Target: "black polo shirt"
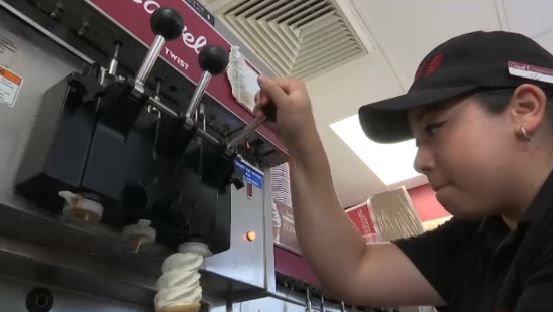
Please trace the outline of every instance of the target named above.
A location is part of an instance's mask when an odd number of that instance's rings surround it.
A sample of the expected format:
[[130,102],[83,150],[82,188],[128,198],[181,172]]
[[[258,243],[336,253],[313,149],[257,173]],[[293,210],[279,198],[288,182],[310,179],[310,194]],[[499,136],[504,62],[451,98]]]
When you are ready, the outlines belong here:
[[474,311],[499,312],[553,311],[553,175],[550,175],[528,209],[523,222],[513,232],[507,227],[500,216],[490,217],[483,220],[469,221],[454,218],[432,231],[427,232],[419,236],[394,242],[410,259],[447,303],[448,307],[439,307],[438,311],[461,312]]

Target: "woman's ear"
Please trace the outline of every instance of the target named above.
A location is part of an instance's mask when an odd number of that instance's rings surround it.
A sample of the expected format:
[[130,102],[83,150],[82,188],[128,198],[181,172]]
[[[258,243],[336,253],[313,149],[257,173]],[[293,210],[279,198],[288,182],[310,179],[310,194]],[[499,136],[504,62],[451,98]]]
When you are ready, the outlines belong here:
[[519,132],[521,128],[524,129],[528,136],[532,136],[543,122],[546,116],[547,106],[547,97],[543,90],[539,87],[533,84],[522,84],[514,90],[509,107],[512,118],[513,126],[515,133]]

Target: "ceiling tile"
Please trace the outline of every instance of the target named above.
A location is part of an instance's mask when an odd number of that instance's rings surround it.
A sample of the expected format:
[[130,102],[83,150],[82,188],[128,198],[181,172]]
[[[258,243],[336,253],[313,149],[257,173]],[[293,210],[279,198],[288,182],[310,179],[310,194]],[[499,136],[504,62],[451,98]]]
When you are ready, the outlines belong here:
[[306,82],[311,96],[314,111],[317,122],[328,125],[332,123],[355,114],[360,106],[393,96],[402,92],[403,90],[398,80],[393,74],[390,67],[382,54],[379,50],[374,50],[371,54],[357,59]]
[[534,39],[546,49],[550,52],[553,52],[553,32],[549,32],[549,33],[543,35],[535,38]]
[[401,80],[403,86],[407,89],[412,82],[415,71],[421,59],[433,48],[443,42],[455,36],[475,30],[495,30],[501,28],[497,10],[495,0],[466,0],[462,1],[448,0],[423,0],[413,1],[385,0],[376,1],[352,0],[371,33],[373,39],[383,52]]
[[[348,63],[307,82],[307,87],[311,98],[314,114],[318,125],[320,136],[329,160],[336,191],[341,202],[344,207],[350,206],[366,200],[370,195],[388,189],[378,178],[351,150],[336,134],[330,127],[332,123],[356,114],[360,106],[400,94],[403,90],[397,78],[393,73],[385,58],[379,50],[374,50],[371,54]],[[426,182],[418,178],[414,180],[405,182],[409,186],[416,186]]]
[[553,1],[549,0],[527,0],[523,1],[519,0],[497,0],[499,1],[503,1],[503,5],[510,31],[519,32],[531,37],[539,37],[545,35],[553,30],[553,20],[551,17],[551,12],[553,9]]

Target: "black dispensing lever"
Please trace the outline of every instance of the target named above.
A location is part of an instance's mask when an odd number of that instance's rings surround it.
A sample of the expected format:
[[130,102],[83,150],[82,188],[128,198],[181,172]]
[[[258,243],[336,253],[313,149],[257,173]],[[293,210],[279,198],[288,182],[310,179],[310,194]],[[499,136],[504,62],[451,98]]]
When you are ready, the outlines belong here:
[[237,135],[228,143],[227,148],[232,149],[236,148],[240,143],[260,126],[263,122],[268,121],[276,121],[277,111],[276,113],[276,108],[273,104],[269,104],[264,108],[262,117],[257,117],[250,123]]
[[201,78],[195,90],[184,115],[187,125],[191,127],[191,118],[198,106],[213,75],[221,74],[226,69],[229,60],[227,51],[223,47],[216,45],[207,45],[199,52],[199,64],[202,70]]
[[[216,45],[207,45],[199,52],[198,61],[203,73],[196,89],[183,116],[180,112],[175,111],[164,105],[157,99],[153,98],[149,99],[150,104],[154,106],[166,114],[174,118],[184,117],[185,125],[188,129],[196,127],[192,118],[192,117],[198,107],[208,85],[213,75],[221,74],[225,70],[228,63],[228,52],[223,47]],[[215,143],[215,139],[209,137],[210,142]]]
[[182,121],[182,131],[182,136],[176,135],[180,130],[171,131],[178,138],[179,144],[172,144],[171,150],[180,150],[185,148],[189,143],[182,143],[188,141],[192,135],[196,135],[206,142],[219,147],[225,147],[226,143],[211,135],[205,129],[205,127],[198,127],[197,121],[193,118],[197,110],[213,75],[221,74],[226,69],[229,60],[227,51],[222,47],[217,45],[206,45],[200,52],[198,56],[198,62],[202,72],[201,78],[197,86],[185,111],[175,110],[165,105],[154,97],[149,97],[148,104],[155,107],[161,112],[171,117],[176,118]]
[[142,90],[146,81],[165,42],[166,41],[175,39],[182,34],[184,26],[183,20],[180,14],[175,9],[163,7],[154,11],[150,19],[150,26],[155,36],[154,40],[149,49],[147,54],[138,71],[135,78],[135,88]]
[[[150,25],[155,37],[136,75],[134,80],[129,79],[121,83],[112,83],[105,87],[105,95],[102,99],[102,104],[106,108],[102,116],[102,122],[122,135],[126,136],[145,107],[149,104],[150,98],[145,91],[145,84],[152,69],[166,40],[172,40],[178,37],[182,32],[184,25],[181,15],[175,9],[162,7],[153,12],[150,18]],[[151,104],[160,110],[165,111],[167,107],[163,105],[160,101],[153,101]]]

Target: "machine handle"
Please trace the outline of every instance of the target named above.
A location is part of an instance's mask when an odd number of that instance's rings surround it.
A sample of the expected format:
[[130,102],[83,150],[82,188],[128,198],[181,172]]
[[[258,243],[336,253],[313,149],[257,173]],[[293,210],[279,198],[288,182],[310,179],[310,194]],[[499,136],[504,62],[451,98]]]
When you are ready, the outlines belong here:
[[209,74],[216,75],[222,73],[226,68],[228,64],[229,60],[228,52],[222,47],[218,45],[207,45],[200,51],[198,60],[202,71],[207,71],[211,73]]
[[152,44],[145,58],[140,67],[135,79],[135,86],[142,89],[164,44],[166,40],[172,40],[176,38],[181,34],[184,27],[184,23],[180,14],[175,9],[163,7],[164,8],[158,8],[151,16],[150,21],[150,25],[153,32],[156,35]]
[[199,63],[203,71],[202,74],[201,79],[196,88],[185,113],[186,120],[189,120],[197,108],[200,102],[211,79],[212,75],[216,75],[222,73],[226,68],[228,64],[228,52],[220,46],[216,45],[206,45],[200,52],[198,58]]
[[152,31],[155,35],[159,35],[163,37],[167,40],[172,40],[176,38],[181,35],[184,27],[184,23],[182,17],[179,12],[174,9],[166,7],[161,7],[156,10],[151,16],[150,21],[150,26]]
[[253,132],[254,132],[256,128],[266,121],[276,121],[277,115],[277,108],[272,104],[268,104],[263,110],[264,115],[257,117],[250,123],[236,136],[231,140],[227,146],[228,149],[233,149],[239,144],[247,137]]

